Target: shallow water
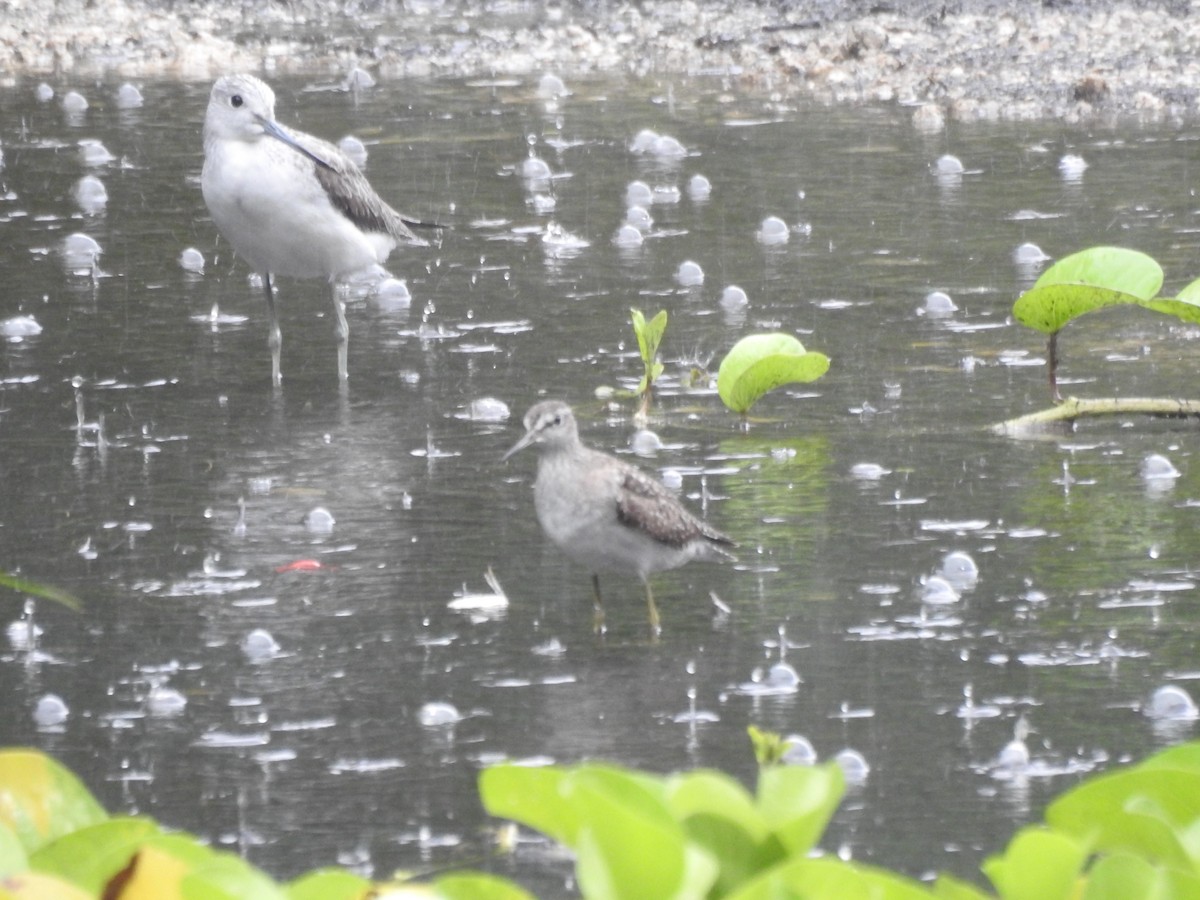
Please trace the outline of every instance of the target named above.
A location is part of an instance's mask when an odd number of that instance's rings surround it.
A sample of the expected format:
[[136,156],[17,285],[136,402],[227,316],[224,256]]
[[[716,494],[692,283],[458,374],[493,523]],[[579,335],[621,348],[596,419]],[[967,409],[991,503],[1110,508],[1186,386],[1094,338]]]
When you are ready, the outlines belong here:
[[[0,663],[0,743],[40,745],[76,768],[111,809],[147,813],[241,851],[278,877],[337,861],[383,877],[395,869],[490,864],[550,896],[568,894],[565,862],[535,844],[494,865],[474,783],[482,765],[501,758],[607,759],[660,771],[702,764],[753,777],[746,725],[806,734],[824,759],[853,746],[872,768],[841,808],[823,846],[918,875],[941,869],[975,878],[980,860],[1083,773],[1192,736],[1191,723],[1153,723],[1138,710],[1157,685],[1194,680],[1198,486],[1191,424],[1112,421],[1026,443],[988,436],[981,426],[1047,405],[1040,337],[1008,321],[1012,301],[1037,273],[1012,261],[1024,241],[1055,257],[1101,242],[1136,247],[1161,260],[1173,291],[1200,273],[1190,175],[1195,133],[1161,128],[1113,132],[1031,124],[959,127],[931,137],[912,130],[908,109],[780,108],[701,77],[672,84],[613,80],[570,84],[573,95],[548,105],[531,82],[382,84],[358,98],[297,81],[275,83],[281,121],[335,140],[352,133],[367,145],[372,183],[410,215],[450,225],[437,248],[398,251],[387,266],[412,292],[410,306],[352,300],[349,387],[339,390],[327,287],[281,278],[284,389],[271,391],[262,299],[209,221],[198,189],[207,85],[143,84],[144,107],[118,110],[115,83],[88,87],[90,109],[73,121],[24,82],[0,92],[2,319],[31,314],[43,330],[0,348],[0,566],[78,593],[84,612],[36,603],[37,652],[10,647]],[[593,637],[589,578],[542,540],[531,506],[532,455],[500,463],[527,406],[545,394],[573,402],[589,443],[623,453],[633,432],[630,401],[603,406],[595,389],[632,386],[640,375],[629,307],[669,310],[665,377],[650,424],[667,446],[643,466],[680,471],[688,501],[741,544],[737,566],[693,566],[655,580],[665,634],[650,643],[637,582],[606,578],[609,635]],[[1062,340],[1067,390],[1084,395],[1187,395],[1195,329],[1119,310],[1073,324]],[[685,387],[694,368],[714,375],[721,356],[743,334],[788,330],[834,361],[821,382],[769,395],[746,434],[709,387]],[[681,193],[647,209],[655,223],[639,249],[614,246],[631,180]],[[921,603],[926,584],[952,550],[973,556],[980,578],[956,603]],[[1034,768],[1015,777],[988,766],[1026,713]],[[102,245],[98,278],[68,273],[58,248],[75,231]],[[489,566],[510,598],[490,617],[448,608],[457,591],[483,592]],[[677,138],[689,155],[661,161],[628,150],[643,127]],[[98,175],[110,196],[103,213],[83,216],[71,195],[83,174]],[[64,726],[39,730],[32,713],[45,693],[61,695],[71,712]],[[795,690],[770,689],[754,678],[783,656],[804,679]],[[470,402],[500,398],[513,414],[502,424],[468,419]],[[1140,463],[1153,452],[1168,457],[1180,478],[1143,480]],[[755,237],[769,215],[790,225],[787,243],[763,246]],[[918,314],[930,291],[946,291],[958,309],[946,317]],[[77,142],[97,138],[116,159],[87,167]],[[521,173],[531,151],[549,165],[551,180],[533,185]],[[704,284],[682,289],[675,273],[689,259],[703,268]],[[335,519],[328,534],[304,524],[318,505]],[[205,254],[203,275],[179,266],[187,247]],[[720,306],[727,285],[745,289],[748,307]],[[963,161],[963,175],[934,175],[947,152]],[[713,184],[707,200],[687,194],[695,173]],[[425,725],[445,711],[428,703],[454,704],[457,724]],[[1089,163],[1080,178],[1058,166],[1068,153]],[[160,700],[165,687],[187,698],[181,713]],[[552,221],[575,240],[545,245]],[[7,621],[21,618],[21,597],[9,595]],[[244,646],[257,628],[278,643]],[[691,689],[706,721],[689,721]]]

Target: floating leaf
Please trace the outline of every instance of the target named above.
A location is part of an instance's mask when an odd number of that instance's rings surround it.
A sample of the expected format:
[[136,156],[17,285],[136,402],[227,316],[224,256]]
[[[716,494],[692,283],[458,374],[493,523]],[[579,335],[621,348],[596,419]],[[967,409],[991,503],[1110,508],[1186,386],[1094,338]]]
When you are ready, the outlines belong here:
[[1068,256],[1046,270],[1031,289],[1018,298],[1013,308],[1014,317],[1026,326],[1047,334],[1056,333],[1072,319],[1089,312],[1110,306],[1124,304],[1144,304],[1156,295],[1162,285],[1163,273],[1157,262],[1142,252],[1116,247],[1094,247]]
[[1184,321],[1200,325],[1200,278],[1189,284],[1173,298],[1157,298],[1142,302],[1142,305],[1155,311],[1174,316]]
[[787,333],[749,335],[738,342],[724,358],[718,371],[717,386],[719,396],[730,410],[744,415],[762,396],[780,386],[791,383],[810,382],[820,378],[829,368],[829,358],[819,353],[806,351],[800,341]]

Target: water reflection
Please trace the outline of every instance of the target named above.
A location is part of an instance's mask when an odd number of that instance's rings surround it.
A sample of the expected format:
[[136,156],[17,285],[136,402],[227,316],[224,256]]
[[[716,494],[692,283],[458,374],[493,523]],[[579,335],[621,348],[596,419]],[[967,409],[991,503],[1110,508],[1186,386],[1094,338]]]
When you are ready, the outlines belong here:
[[[966,877],[1077,773],[1193,735],[1196,721],[1142,715],[1147,685],[1187,679],[1194,643],[1173,626],[1193,604],[1198,474],[1179,423],[1101,423],[1042,442],[1015,443],[984,435],[979,427],[1046,402],[1041,338],[1010,323],[1011,302],[1048,259],[1115,238],[1154,255],[1180,285],[1195,275],[1186,136],[1163,132],[1089,133],[1023,123],[916,133],[904,109],[781,109],[702,78],[673,85],[674,107],[654,101],[662,85],[530,82],[380,84],[351,96],[281,79],[274,87],[307,131],[365,137],[373,181],[410,200],[414,216],[452,224],[438,253],[348,291],[352,376],[345,392],[329,383],[327,295],[320,283],[280,282],[288,384],[274,397],[262,364],[262,296],[206,217],[199,192],[199,126],[209,85],[142,83],[143,107],[121,111],[96,102],[73,120],[23,82],[0,93],[0,257],[7,276],[0,357],[0,461],[6,472],[0,551],[4,567],[69,588],[86,601],[81,615],[45,602],[6,617],[4,742],[41,745],[73,764],[113,808],[147,812],[241,851],[280,876],[334,861],[382,874],[400,866],[473,864],[487,843],[474,783],[480,766],[506,756],[544,762],[604,757],[657,770],[705,764],[752,776],[747,724],[803,736],[826,758],[855,747],[871,772],[839,812],[825,846],[907,870],[943,865]],[[586,407],[599,389],[634,386],[640,373],[629,307],[670,312],[651,427],[661,442],[652,461],[740,542],[740,565],[665,575],[656,590],[667,628],[659,645],[646,641],[637,579],[613,579],[609,635],[593,636],[588,580],[543,540],[528,503],[530,472],[498,465],[515,436],[509,415],[550,393]],[[1071,334],[1063,365],[1075,391],[1186,394],[1194,378],[1177,351],[1182,336],[1144,318],[1108,316]],[[835,361],[822,382],[772,394],[753,409],[748,432],[720,407],[710,375],[737,338],[761,330],[791,331]],[[514,866],[547,897],[565,893],[562,857],[524,840]],[[1027,777],[999,780],[989,768],[1023,712],[1031,715]],[[620,454],[636,431],[620,397],[591,422],[588,441]],[[97,170],[108,202],[85,209],[80,141],[96,141],[114,158]],[[1104,165],[1104,178],[1067,179],[1060,148]],[[929,174],[929,161],[949,154],[972,165],[951,184]],[[70,714],[43,732],[34,713],[53,694]],[[764,246],[757,234],[774,215],[790,239]],[[65,242],[84,235],[91,256],[66,264]],[[932,603],[923,591],[939,578],[958,599]],[[1022,269],[1012,249],[1028,242],[1044,249]],[[1143,472],[1153,454],[1169,460],[1172,478]],[[546,169],[530,180],[522,164],[535,150]],[[305,525],[318,507],[330,514],[330,529]],[[625,223],[644,240],[613,242]],[[685,261],[705,276],[679,283]]]

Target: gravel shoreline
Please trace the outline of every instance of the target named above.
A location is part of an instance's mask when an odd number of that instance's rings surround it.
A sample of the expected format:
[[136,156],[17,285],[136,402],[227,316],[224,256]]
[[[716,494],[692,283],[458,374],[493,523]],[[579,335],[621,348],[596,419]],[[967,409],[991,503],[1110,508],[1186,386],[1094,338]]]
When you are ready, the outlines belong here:
[[170,77],[201,82],[234,70],[333,75],[360,67],[382,78],[520,76],[552,72],[564,77],[600,73],[669,77],[716,75],[780,101],[807,96],[825,103],[897,102],[914,105],[917,126],[938,129],[947,120],[1059,118],[1070,121],[1133,116],[1190,121],[1200,117],[1200,15],[1192,16],[1192,2],[962,0],[958,2],[834,0],[752,3],[735,0],[644,0],[634,3],[584,0],[476,3],[418,0],[336,4],[314,0],[189,3],[127,0],[0,0],[0,80],[14,86],[29,78],[85,79]]

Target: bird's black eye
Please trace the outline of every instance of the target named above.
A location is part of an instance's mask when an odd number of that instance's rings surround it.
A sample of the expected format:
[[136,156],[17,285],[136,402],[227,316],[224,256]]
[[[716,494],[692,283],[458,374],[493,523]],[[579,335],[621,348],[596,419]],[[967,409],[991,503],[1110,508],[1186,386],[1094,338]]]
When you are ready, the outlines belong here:
[[561,415],[556,415],[553,419],[552,423],[555,427],[562,423],[562,419]]
[[243,104],[243,99],[241,95],[236,94],[231,97],[230,101],[231,105],[235,108],[240,108]]

